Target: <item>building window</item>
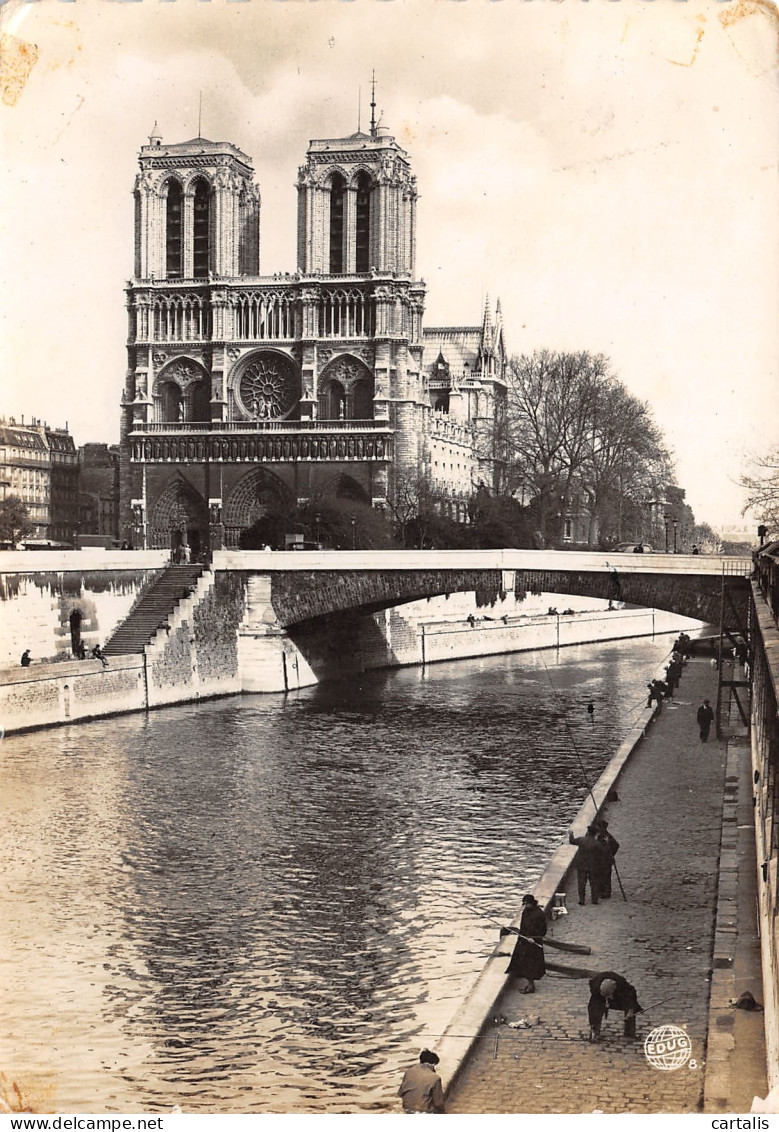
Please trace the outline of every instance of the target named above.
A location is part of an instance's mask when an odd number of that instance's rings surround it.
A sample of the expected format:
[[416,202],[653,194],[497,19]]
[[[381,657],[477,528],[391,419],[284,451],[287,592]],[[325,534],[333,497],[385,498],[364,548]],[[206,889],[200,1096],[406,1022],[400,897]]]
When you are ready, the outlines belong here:
[[200,178],[196,183],[194,195],[193,242],[193,273],[195,278],[207,278],[210,266],[210,193],[208,184]]
[[176,181],[171,181],[168,188],[166,207],[166,277],[171,278],[181,278],[183,273],[183,194],[180,184]]
[[335,174],[331,182],[330,199],[330,238],[329,245],[330,273],[337,274],[343,272],[344,200],[345,182],[339,174]]
[[367,273],[370,268],[370,232],[371,190],[372,186],[369,174],[362,172],[357,179],[356,226],[356,259],[355,270],[359,273]]

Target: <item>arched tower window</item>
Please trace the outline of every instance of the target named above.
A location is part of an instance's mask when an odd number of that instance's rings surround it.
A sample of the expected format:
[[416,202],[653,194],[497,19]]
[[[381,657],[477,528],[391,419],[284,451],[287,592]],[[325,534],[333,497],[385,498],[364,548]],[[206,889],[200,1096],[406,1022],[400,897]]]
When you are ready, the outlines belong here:
[[330,274],[343,273],[344,213],[344,201],[345,183],[340,174],[335,174],[332,179],[330,194],[330,219],[329,250]]
[[193,273],[195,278],[203,278],[208,275],[210,264],[210,220],[209,216],[210,200],[210,190],[208,184],[203,179],[198,179],[195,185],[194,198],[193,237]]
[[168,187],[166,207],[166,278],[181,278],[183,273],[183,194],[181,186],[177,181],[171,181]]
[[356,255],[355,270],[359,273],[367,273],[370,268],[370,236],[371,226],[370,219],[372,182],[368,174],[362,171],[357,180],[356,225]]

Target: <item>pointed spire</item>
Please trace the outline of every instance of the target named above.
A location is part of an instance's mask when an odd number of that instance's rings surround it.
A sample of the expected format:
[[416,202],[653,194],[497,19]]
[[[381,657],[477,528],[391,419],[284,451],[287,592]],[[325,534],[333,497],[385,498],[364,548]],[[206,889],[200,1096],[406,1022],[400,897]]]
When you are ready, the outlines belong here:
[[370,133],[372,137],[376,137],[376,127],[375,110],[376,106],[375,97],[375,70],[372,74],[371,109],[371,122]]
[[498,298],[496,302],[495,317],[495,336],[497,341],[503,328],[502,310],[500,298]]
[[485,304],[483,320],[482,338],[484,347],[487,348],[491,345],[492,335],[492,321],[490,307],[490,300],[488,292],[485,298]]

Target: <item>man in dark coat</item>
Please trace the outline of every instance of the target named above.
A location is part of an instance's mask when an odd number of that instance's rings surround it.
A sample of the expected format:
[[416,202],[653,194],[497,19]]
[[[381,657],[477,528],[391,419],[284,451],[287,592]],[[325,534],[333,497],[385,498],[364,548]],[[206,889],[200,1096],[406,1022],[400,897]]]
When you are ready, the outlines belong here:
[[606,850],[608,856],[603,863],[603,872],[597,877],[600,897],[604,899],[610,898],[612,893],[612,872],[615,862],[615,856],[619,849],[619,841],[608,832],[608,822],[604,819],[598,819],[593,823],[597,830],[596,836]]
[[709,699],[704,699],[702,704],[698,709],[696,717],[699,728],[700,738],[702,742],[707,742],[711,727],[714,720],[714,713],[711,707]]
[[535,989],[535,979],[541,978],[546,972],[543,950],[539,943],[547,933],[546,916],[534,896],[528,894],[523,897],[523,910],[520,922],[519,936],[506,972],[518,979],[517,986],[521,993],[533,993]]
[[597,838],[597,828],[591,824],[583,837],[574,837],[573,831],[569,831],[569,843],[579,846],[575,861],[577,872],[579,905],[584,905],[585,901],[587,880],[589,880],[592,905],[597,904],[600,896],[600,882],[607,868],[612,868],[607,848]]
[[598,974],[589,980],[590,998],[588,1005],[588,1016],[590,1028],[590,1041],[596,1041],[600,1039],[602,1021],[608,1014],[609,1008],[624,1011],[624,1035],[633,1039],[636,1035],[636,1016],[642,1009],[638,1001],[636,989],[622,976],[609,970]]

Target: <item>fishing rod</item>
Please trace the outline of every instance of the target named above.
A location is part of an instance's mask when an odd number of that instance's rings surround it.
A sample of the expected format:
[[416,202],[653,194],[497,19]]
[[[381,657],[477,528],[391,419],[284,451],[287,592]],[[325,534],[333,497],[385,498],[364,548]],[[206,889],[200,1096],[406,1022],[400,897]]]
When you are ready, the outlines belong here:
[[[592,800],[596,815],[598,808],[584,765],[574,741],[572,732],[565,717],[564,709],[563,712],[563,722],[569,737],[570,742],[579,764],[582,777]],[[558,692],[553,682],[547,665],[542,653],[541,658],[551,687],[556,698],[561,702]],[[618,869],[614,858],[612,855],[612,862],[622,896],[626,903],[627,899]]]
[[[534,937],[527,936],[517,928],[504,926],[500,921],[468,904],[459,901],[460,906],[498,926],[505,934],[513,934],[533,942],[537,942]],[[548,937],[540,937],[540,942],[548,945],[554,949],[566,951],[578,954],[591,954],[591,948],[586,945],[581,945],[564,941],[555,940]]]

